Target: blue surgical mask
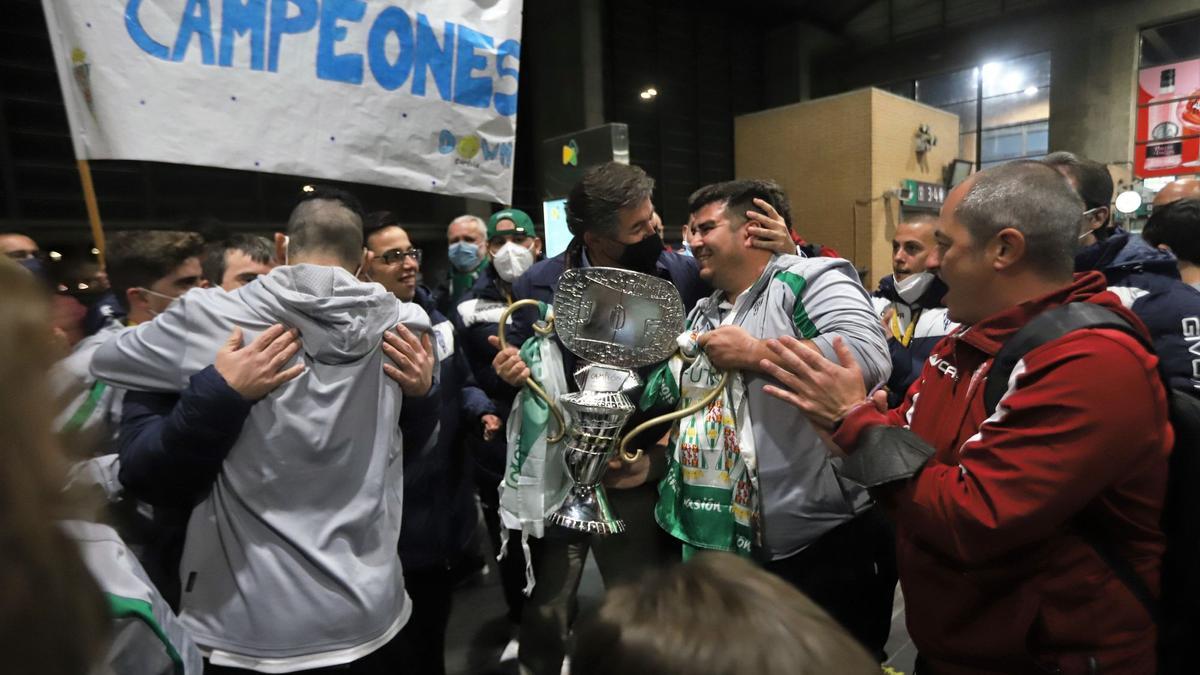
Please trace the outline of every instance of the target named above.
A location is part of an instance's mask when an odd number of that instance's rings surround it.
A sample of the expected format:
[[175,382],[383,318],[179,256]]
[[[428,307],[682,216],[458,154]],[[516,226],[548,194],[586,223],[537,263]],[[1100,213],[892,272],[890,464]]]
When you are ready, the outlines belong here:
[[451,263],[458,271],[463,272],[473,270],[478,264],[480,260],[479,249],[477,245],[469,242],[455,242],[448,247],[448,256]]

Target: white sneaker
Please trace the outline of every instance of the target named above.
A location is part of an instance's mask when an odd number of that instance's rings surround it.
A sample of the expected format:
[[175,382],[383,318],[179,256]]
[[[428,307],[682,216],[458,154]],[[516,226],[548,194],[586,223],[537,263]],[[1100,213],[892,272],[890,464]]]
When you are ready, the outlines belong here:
[[506,645],[500,657],[500,662],[502,663],[514,660],[518,658],[519,650],[519,642],[517,638],[512,638]]

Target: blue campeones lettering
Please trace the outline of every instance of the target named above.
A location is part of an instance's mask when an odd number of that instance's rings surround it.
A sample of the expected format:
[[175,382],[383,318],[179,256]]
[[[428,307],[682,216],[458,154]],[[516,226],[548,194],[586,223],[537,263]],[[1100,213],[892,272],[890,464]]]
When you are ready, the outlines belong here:
[[[197,46],[202,65],[234,68],[234,53],[248,36],[249,66],[252,70],[278,72],[281,50],[285,37],[317,31],[314,71],[317,78],[362,86],[365,72],[384,90],[395,91],[408,83],[414,96],[436,95],[455,104],[486,109],[490,107],[503,116],[516,115],[521,42],[509,38],[497,46],[493,37],[463,25],[444,20],[439,32],[426,14],[411,15],[400,7],[388,6],[377,13],[357,40],[349,38],[352,25],[364,23],[368,4],[363,0],[185,0],[173,42],[164,44],[147,33],[140,14],[144,0],[126,0],[124,16],[127,33],[138,48],[157,59],[180,62]],[[480,145],[484,158],[504,161],[511,148],[482,141]],[[211,3],[219,3],[221,24],[214,27]],[[431,75],[434,87],[427,87]]]

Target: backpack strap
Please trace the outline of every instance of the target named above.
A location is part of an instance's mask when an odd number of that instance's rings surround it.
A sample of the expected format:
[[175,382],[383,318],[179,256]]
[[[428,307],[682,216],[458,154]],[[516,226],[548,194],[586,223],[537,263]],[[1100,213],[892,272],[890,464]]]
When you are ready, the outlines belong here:
[[[1028,352],[1077,330],[1097,328],[1118,330],[1135,338],[1153,354],[1153,347],[1142,334],[1120,315],[1100,305],[1083,302],[1072,302],[1050,309],[1035,317],[1006,341],[996,356],[988,373],[984,391],[984,400],[988,417],[994,413],[999,402],[1008,389],[1008,381],[1015,366]],[[1075,529],[1145,608],[1155,623],[1159,623],[1159,603],[1132,564],[1117,551],[1106,534],[1078,520]]]
[[984,391],[984,399],[987,415],[991,416],[1008,388],[1008,381],[1015,366],[1029,352],[1043,345],[1058,339],[1073,331],[1088,328],[1107,328],[1121,331],[1132,336],[1153,352],[1152,348],[1143,336],[1118,314],[1099,305],[1082,302],[1072,302],[1050,309],[1035,317],[1006,341],[994,359],[986,380]]

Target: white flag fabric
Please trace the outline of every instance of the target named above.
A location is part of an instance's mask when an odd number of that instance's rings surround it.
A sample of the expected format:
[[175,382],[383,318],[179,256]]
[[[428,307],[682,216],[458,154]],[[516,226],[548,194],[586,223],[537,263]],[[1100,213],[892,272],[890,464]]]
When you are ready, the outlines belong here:
[[78,159],[133,159],[292,174],[402,188],[510,203],[516,120],[522,0],[43,0]]

